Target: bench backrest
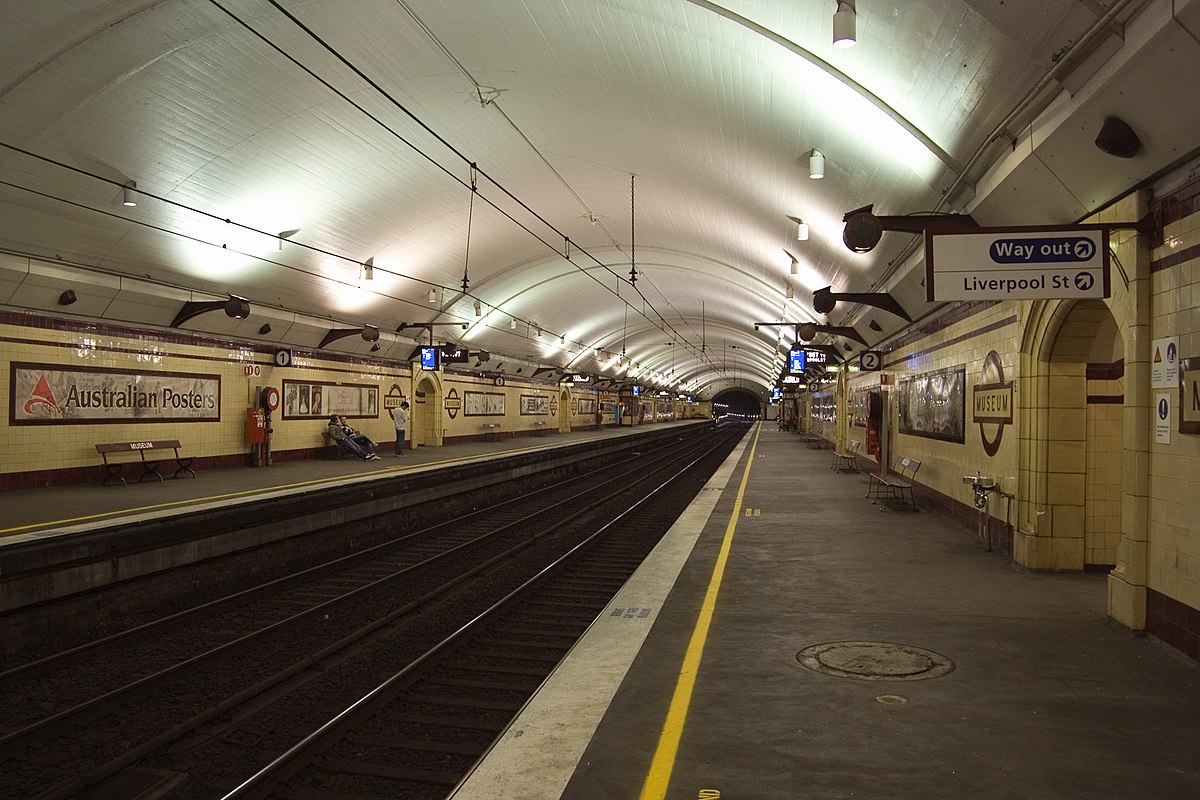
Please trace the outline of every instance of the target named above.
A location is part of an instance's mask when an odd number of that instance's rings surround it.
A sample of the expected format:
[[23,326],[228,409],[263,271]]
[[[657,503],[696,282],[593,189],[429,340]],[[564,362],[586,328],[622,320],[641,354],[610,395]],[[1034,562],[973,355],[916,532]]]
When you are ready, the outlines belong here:
[[862,441],[856,440],[849,443],[847,450],[848,454],[855,455],[857,454]]
[[154,441],[130,442],[95,444],[96,451],[103,454],[107,453],[178,448],[180,444],[179,440],[156,440]]
[[901,457],[893,466],[893,470],[896,474],[905,479],[911,481],[915,475],[921,464],[922,461],[907,457]]

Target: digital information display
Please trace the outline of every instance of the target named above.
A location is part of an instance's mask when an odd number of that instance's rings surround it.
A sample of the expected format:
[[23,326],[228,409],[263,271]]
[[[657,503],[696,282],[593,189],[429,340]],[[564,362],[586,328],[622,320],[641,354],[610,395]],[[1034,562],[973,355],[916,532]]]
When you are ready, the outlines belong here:
[[440,352],[438,348],[434,347],[421,347],[421,365],[423,369],[435,371],[439,368],[439,358]]
[[789,371],[793,373],[801,373],[805,372],[806,366],[806,358],[807,354],[805,350],[801,349],[792,349],[789,354]]

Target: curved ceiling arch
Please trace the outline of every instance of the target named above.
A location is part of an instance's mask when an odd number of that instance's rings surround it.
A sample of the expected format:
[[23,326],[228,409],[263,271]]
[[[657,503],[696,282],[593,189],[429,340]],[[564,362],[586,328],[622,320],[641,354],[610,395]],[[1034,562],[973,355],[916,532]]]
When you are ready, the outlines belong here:
[[[260,306],[394,330],[402,321],[466,321],[470,346],[515,359],[541,356],[536,327],[566,338],[554,359],[586,363],[621,339],[647,370],[670,372],[667,340],[706,347],[686,376],[710,388],[741,380],[772,387],[783,342],[752,323],[822,321],[812,310],[810,290],[861,291],[902,283],[923,266],[900,237],[888,236],[868,255],[851,254],[840,241],[844,212],[872,203],[880,214],[907,214],[959,204],[985,225],[1073,222],[1194,150],[1200,110],[1147,100],[1137,89],[1167,74],[1200,93],[1200,0],[861,0],[857,46],[841,52],[830,44],[830,0],[646,3],[640,0],[496,0],[485,3],[222,0],[222,4],[108,0],[101,4],[10,4],[0,39],[0,252],[96,268],[98,286],[113,272],[208,295],[237,294]],[[1147,135],[1137,159],[1117,160],[1094,147],[1094,123],[1105,114],[1118,114]],[[706,349],[715,337],[737,345],[738,376],[730,377]],[[809,179],[806,155],[816,148],[826,156],[825,178]],[[122,186],[133,181],[142,195],[136,208],[121,207]],[[232,234],[239,223],[259,232],[243,247]],[[811,239],[797,243],[793,217],[809,223]],[[285,7],[312,32],[310,36],[280,12]],[[631,287],[628,264],[642,273]],[[373,258],[374,284],[363,275]]]

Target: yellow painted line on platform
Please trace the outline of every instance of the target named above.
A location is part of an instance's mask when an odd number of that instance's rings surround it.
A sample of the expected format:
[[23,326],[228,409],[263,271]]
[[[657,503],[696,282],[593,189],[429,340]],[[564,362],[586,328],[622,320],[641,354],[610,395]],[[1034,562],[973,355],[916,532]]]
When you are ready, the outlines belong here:
[[640,795],[640,800],[661,800],[665,797],[675,762],[698,672],[739,516],[742,512],[743,499],[762,426],[761,422],[756,426],[755,436],[721,546],[710,579],[695,628],[685,654],[676,685],[655,753]]
[[[138,507],[122,509],[82,516],[0,529],[0,536],[19,533],[36,529],[49,529],[79,524],[119,516],[130,516],[172,508],[193,505],[273,492],[286,491],[355,478],[368,477],[372,475],[417,467],[439,467],[465,461],[477,460],[481,457],[477,455],[460,457],[431,462],[390,466],[378,472],[333,476],[294,483],[271,486],[224,494],[207,496]],[[535,447],[525,447],[496,452],[488,455],[493,456],[509,455],[539,448]]]

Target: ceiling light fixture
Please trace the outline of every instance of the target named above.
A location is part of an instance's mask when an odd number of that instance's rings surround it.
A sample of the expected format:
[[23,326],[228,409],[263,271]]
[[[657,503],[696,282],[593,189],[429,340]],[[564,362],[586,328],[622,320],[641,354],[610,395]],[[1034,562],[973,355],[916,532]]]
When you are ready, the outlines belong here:
[[427,302],[431,303],[436,303],[436,295],[435,290],[431,288],[428,293],[427,298]]
[[791,260],[790,267],[790,274],[794,276],[799,274],[799,262],[795,255],[794,255],[784,248],[783,251]]
[[374,261],[373,257],[369,257],[362,265],[362,276],[363,280],[370,281],[374,279]]
[[474,303],[474,308],[475,316],[478,317],[482,316],[482,310],[481,301],[477,299]]
[[856,13],[854,0],[838,0],[837,9],[833,18],[833,46],[839,48],[846,48],[853,47],[856,43]]
[[785,289],[785,299],[794,299],[794,292],[793,288],[789,282]]
[[278,251],[282,251],[283,241],[293,236],[299,232],[301,228],[299,228],[282,231],[277,234],[277,247]]
[[510,329],[515,330],[517,327],[517,321],[515,318],[511,318],[513,319],[510,319]]
[[810,154],[809,160],[810,178],[815,180],[824,178],[825,174],[825,157],[820,151],[813,149]]
[[136,182],[131,180],[122,186],[122,205],[128,207],[135,207],[137,204],[134,192],[136,189]]
[[809,239],[810,229],[808,223],[803,220],[803,219],[793,216],[786,217],[797,225],[796,238],[800,241],[806,241]]

